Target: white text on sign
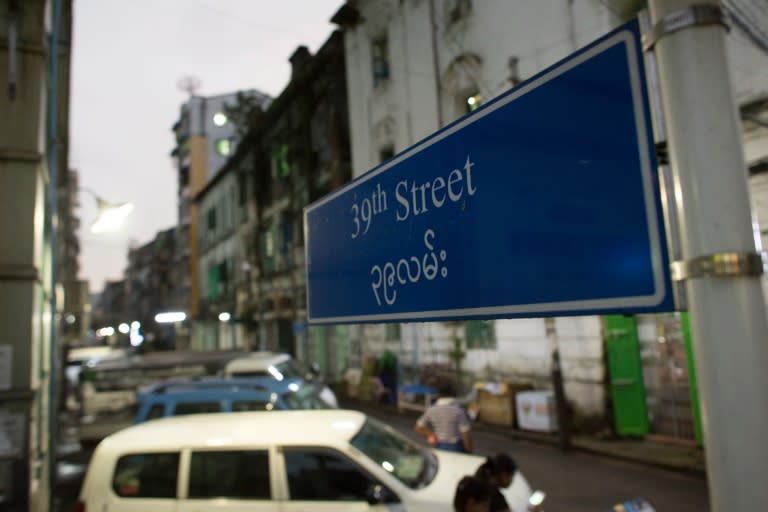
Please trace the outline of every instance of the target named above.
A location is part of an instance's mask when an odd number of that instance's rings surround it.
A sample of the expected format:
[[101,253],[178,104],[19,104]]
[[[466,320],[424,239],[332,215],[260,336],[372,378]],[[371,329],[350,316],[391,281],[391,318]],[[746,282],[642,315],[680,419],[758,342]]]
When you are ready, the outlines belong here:
[[[439,209],[448,202],[455,203],[460,201],[464,198],[475,195],[477,188],[473,180],[472,172],[474,164],[468,154],[462,169],[453,169],[445,176],[438,176],[429,181],[418,183],[414,180],[405,179],[398,182],[393,190],[397,204],[395,211],[395,221],[400,222],[407,220],[411,215],[416,216],[426,214],[432,209]],[[368,233],[374,218],[378,215],[388,211],[388,196],[387,191],[378,182],[370,197],[365,197],[358,201],[356,199],[349,211],[352,215],[353,229],[350,238],[355,239]]]

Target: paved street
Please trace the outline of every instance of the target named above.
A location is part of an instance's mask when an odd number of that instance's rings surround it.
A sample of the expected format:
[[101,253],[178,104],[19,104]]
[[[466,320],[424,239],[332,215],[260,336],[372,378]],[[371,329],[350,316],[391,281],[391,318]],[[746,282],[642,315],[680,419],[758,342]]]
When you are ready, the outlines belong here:
[[[659,512],[669,511],[684,512],[703,512],[709,510],[706,481],[704,477],[582,452],[577,450],[565,453],[550,444],[514,439],[500,433],[477,429],[474,434],[475,452],[483,456],[498,451],[506,451],[513,456],[533,487],[544,490],[547,495],[546,508],[547,512],[603,512],[616,502],[634,497],[643,497],[651,501]],[[412,431],[414,416],[410,414],[400,414],[389,408],[374,408],[365,406],[365,411],[416,439],[422,439]],[[467,468],[470,473],[475,468]]]

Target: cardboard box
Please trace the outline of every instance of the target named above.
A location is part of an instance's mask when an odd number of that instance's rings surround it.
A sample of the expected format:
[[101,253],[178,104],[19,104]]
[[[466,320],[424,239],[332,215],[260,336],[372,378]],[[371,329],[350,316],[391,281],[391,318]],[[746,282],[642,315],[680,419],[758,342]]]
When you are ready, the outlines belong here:
[[516,409],[518,425],[520,429],[530,430],[544,432],[553,432],[557,430],[557,421],[554,395],[552,391],[522,391],[516,394]]
[[497,425],[512,426],[515,420],[513,395],[507,391],[498,395],[484,389],[478,390],[479,420],[486,423]]

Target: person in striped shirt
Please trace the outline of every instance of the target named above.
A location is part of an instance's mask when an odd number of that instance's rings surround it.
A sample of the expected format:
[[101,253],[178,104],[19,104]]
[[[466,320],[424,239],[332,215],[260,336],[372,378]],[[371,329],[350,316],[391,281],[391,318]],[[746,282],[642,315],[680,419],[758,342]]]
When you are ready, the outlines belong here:
[[471,423],[466,412],[452,397],[442,397],[426,410],[416,422],[414,429],[418,433],[426,438],[429,443],[439,449],[459,452],[472,453]]

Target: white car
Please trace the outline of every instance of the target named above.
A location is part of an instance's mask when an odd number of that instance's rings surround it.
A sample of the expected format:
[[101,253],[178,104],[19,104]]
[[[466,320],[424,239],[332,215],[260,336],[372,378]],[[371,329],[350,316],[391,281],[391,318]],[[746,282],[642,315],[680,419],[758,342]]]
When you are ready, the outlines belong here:
[[[225,377],[235,377],[240,378],[270,376],[280,381],[286,378],[300,378],[306,380],[313,380],[312,372],[303,371],[296,362],[289,354],[264,351],[250,352],[247,356],[234,358],[226,364],[224,371]],[[320,396],[326,403],[338,408],[338,399],[330,388],[324,385],[320,391]]]
[[[77,509],[81,512],[143,512],[149,510],[163,512],[188,512],[204,510],[292,512],[312,510],[341,512],[398,510],[443,512],[451,509],[456,486],[462,476],[473,473],[485,459],[477,456],[428,449],[358,411],[330,409],[307,411],[250,412],[226,414],[204,414],[160,419],[127,428],[105,438],[93,453],[82,488]],[[517,512],[527,510],[531,489],[521,472],[517,470],[512,484],[504,493],[510,506]]]

